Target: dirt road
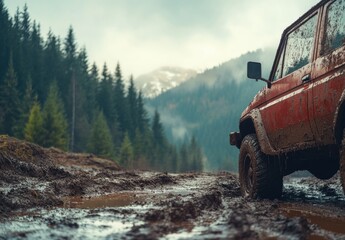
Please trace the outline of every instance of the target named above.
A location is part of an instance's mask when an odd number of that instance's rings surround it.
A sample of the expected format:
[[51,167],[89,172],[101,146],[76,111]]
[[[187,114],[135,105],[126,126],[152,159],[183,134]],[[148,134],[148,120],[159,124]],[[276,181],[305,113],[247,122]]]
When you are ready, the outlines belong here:
[[345,199],[337,176],[327,181],[320,181],[314,178],[284,178],[284,192],[281,200],[249,200],[241,197],[236,174],[226,173],[200,173],[170,174],[150,172],[127,172],[122,170],[114,163],[91,155],[73,154],[66,154],[55,149],[43,149],[35,145],[0,136],[0,239],[154,239],[326,239],[345,239]]

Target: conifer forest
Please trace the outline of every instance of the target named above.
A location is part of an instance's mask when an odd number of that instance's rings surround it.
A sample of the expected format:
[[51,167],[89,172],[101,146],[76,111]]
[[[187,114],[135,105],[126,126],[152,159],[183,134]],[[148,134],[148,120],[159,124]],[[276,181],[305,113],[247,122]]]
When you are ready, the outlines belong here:
[[105,62],[100,70],[89,58],[85,47],[80,48],[72,26],[66,26],[66,37],[56,36],[51,30],[46,36],[42,36],[40,30],[40,24],[31,18],[27,5],[22,9],[17,9],[15,16],[10,16],[2,0],[0,0],[0,133],[35,143],[41,146],[58,148],[67,151],[89,153],[102,157],[114,160],[126,169],[146,169],[175,172],[184,171],[201,171],[203,167],[203,153],[194,136],[180,146],[173,145],[167,140],[158,110],[150,117],[145,108],[145,100],[134,84],[133,77],[125,79],[122,71],[120,62],[115,66],[108,66]]

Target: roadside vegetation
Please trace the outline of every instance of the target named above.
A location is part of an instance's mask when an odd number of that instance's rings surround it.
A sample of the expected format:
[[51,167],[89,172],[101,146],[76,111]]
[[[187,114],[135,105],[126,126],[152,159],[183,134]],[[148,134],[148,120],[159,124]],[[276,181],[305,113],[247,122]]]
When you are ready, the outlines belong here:
[[18,9],[14,17],[10,17],[4,3],[0,0],[0,134],[4,134],[33,142],[45,147],[53,147],[72,152],[87,152],[112,159],[127,168],[160,170],[172,172],[202,170],[203,166],[202,160],[203,156],[201,149],[193,137],[181,146],[175,146],[168,141],[164,132],[164,127],[161,122],[159,112],[155,112],[152,121],[145,109],[144,100],[141,93],[135,88],[132,75],[128,80],[124,78],[119,62],[112,72],[105,62],[102,69],[98,69],[96,63],[90,63],[85,47],[78,47],[73,28],[69,28],[66,37],[62,39],[51,31],[45,38],[41,36],[40,25],[31,19],[26,5],[22,11]]

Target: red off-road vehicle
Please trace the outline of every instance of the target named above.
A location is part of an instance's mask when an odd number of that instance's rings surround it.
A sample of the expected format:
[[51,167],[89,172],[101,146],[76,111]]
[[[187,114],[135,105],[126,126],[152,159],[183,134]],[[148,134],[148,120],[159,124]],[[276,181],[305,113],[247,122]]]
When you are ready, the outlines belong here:
[[298,170],[307,170],[320,179],[327,179],[332,177],[339,169],[344,191],[345,193],[345,136],[344,132],[345,124],[345,0],[323,0],[311,9],[283,32],[270,75],[268,80],[261,78],[261,63],[248,62],[247,78],[266,81],[268,86],[259,92],[241,115],[239,126],[240,131],[230,133],[230,145],[235,145],[240,149],[239,160],[239,175],[242,194],[253,198],[273,198],[280,197],[282,193],[282,177]]

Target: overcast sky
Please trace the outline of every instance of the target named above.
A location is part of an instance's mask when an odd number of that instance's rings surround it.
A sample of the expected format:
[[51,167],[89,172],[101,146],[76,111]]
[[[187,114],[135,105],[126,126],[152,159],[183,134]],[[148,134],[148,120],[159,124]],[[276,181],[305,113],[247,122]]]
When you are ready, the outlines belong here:
[[161,66],[177,66],[201,70],[206,68],[210,68],[240,55],[248,51],[269,47],[276,47],[280,38],[282,31],[290,24],[319,1],[315,0],[206,0],[4,0],[5,3],[12,17],[18,6],[21,11],[25,3],[27,3],[31,18],[41,24],[41,33],[45,38],[50,28],[60,38],[65,38],[68,29],[71,24],[75,32],[78,47],[86,46],[90,62],[95,62],[101,67],[105,61],[113,72],[116,64],[120,63],[125,76],[132,74],[136,77],[141,74],[149,72]]

